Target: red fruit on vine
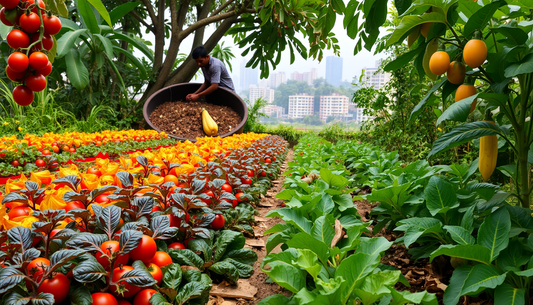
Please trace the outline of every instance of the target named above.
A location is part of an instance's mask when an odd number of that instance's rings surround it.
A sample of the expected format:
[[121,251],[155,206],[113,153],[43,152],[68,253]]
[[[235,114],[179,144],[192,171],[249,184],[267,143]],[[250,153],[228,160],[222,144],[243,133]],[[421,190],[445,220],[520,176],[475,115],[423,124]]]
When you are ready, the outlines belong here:
[[33,12],[28,13],[30,14],[24,14],[20,16],[19,21],[20,27],[27,33],[34,33],[39,30],[41,24],[41,20],[37,14]]
[[5,15],[5,12],[6,8],[4,7],[3,6],[1,10],[0,8],[0,19],[5,25],[9,26],[13,26],[14,24],[10,21],[9,21]]
[[39,70],[36,71],[37,74],[40,74],[46,77],[47,76],[52,72],[52,64],[49,62],[47,66],[43,69]]
[[[35,52],[36,51],[41,51],[43,48],[47,50],[51,50],[54,44],[53,38],[48,34],[45,33],[42,38],[42,39],[41,43],[37,43],[34,47],[32,47],[31,51]],[[32,35],[30,42],[31,43],[38,41],[40,34],[41,33],[37,32]]]
[[34,97],[34,94],[32,90],[28,87],[24,85],[20,85],[16,87],[15,87],[13,91],[13,97],[16,103],[22,106],[26,106],[30,105],[33,101]]
[[1,0],[0,3],[0,5],[6,9],[13,9],[17,7],[19,3],[19,0]]
[[27,77],[25,81],[27,86],[34,92],[39,92],[45,89],[47,84],[46,78],[43,75],[39,74],[37,75],[31,75]]
[[45,14],[43,14],[43,23],[45,31],[45,33],[50,35],[54,35],[58,34],[61,29],[61,22],[59,18],[53,15],[49,17]]
[[6,74],[9,79],[14,82],[19,82],[19,83],[23,82],[25,74],[25,72],[16,72],[12,70],[9,66],[6,66]]
[[216,214],[214,219],[211,223],[211,225],[212,229],[217,230],[219,230],[223,228],[225,223],[224,215]]
[[[26,3],[24,7],[27,8],[31,5],[35,3],[35,0],[29,0],[24,3]],[[45,4],[42,0],[38,0],[38,5],[40,8],[45,9]],[[35,6],[32,8],[32,12],[37,13],[37,6]]]
[[36,166],[41,167],[42,167],[46,166],[46,162],[45,161],[41,159],[37,159],[35,162]]
[[29,65],[29,61],[28,57],[24,54],[20,52],[13,52],[8,58],[8,64],[11,69],[15,72],[23,72],[27,69]]
[[49,61],[47,55],[41,52],[34,52],[30,54],[29,59],[29,66],[35,70],[39,70],[43,69],[48,65]]
[[27,48],[30,43],[29,35],[22,31],[17,29],[12,29],[8,34],[6,38],[8,44],[11,48],[16,49],[23,48]]

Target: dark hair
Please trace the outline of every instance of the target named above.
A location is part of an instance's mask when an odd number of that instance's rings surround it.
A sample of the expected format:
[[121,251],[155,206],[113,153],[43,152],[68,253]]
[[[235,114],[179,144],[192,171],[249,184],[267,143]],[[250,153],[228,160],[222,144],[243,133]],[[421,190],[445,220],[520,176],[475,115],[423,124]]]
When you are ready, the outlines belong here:
[[200,57],[202,58],[206,58],[209,53],[205,48],[203,45],[202,45],[195,48],[192,53],[192,58],[195,59],[196,59]]

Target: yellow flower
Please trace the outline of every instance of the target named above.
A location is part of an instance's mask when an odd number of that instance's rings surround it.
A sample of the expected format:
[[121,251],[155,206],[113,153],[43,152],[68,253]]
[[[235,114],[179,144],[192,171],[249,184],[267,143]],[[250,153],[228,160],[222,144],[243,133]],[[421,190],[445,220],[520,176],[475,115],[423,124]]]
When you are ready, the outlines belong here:
[[18,127],[18,130],[21,131],[24,129],[22,127]]
[[3,125],[6,126],[10,124],[8,122],[4,122]]
[[21,123],[17,120],[14,122],[17,124]]

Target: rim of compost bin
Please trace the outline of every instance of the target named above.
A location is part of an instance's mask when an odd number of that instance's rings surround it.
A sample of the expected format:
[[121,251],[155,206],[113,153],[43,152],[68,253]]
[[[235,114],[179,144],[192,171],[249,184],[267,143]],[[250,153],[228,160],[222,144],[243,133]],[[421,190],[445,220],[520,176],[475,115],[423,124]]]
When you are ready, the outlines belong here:
[[[143,116],[145,120],[151,128],[161,133],[161,130],[151,122],[149,115],[147,111],[148,106],[153,98],[161,92],[167,90],[171,90],[171,88],[175,87],[191,85],[202,85],[199,83],[180,83],[182,84],[177,84],[166,87],[159,90],[154,93],[148,98],[144,104],[143,109]],[[247,120],[248,115],[248,111],[247,104],[243,101],[241,97],[234,92],[226,88],[218,87],[217,91],[218,90],[223,90],[228,92],[237,98],[238,101],[240,102],[244,109],[244,113],[243,117],[241,121],[236,128],[229,132],[221,135],[216,135],[222,138],[233,135],[243,128]],[[192,142],[196,142],[196,138],[192,139],[177,136],[167,133],[170,138],[172,138],[183,141],[187,140]]]

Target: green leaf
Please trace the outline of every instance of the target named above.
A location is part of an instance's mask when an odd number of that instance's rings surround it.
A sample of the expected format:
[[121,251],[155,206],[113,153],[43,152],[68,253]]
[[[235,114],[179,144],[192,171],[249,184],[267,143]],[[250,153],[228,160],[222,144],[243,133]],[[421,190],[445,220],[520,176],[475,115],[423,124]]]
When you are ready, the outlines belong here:
[[454,241],[461,245],[473,245],[475,242],[475,238],[470,234],[471,233],[461,226],[444,226],[443,228],[448,232]]
[[483,246],[479,245],[441,245],[438,249],[431,253],[430,260],[431,261],[437,256],[442,255],[446,255],[452,257],[456,257],[476,261],[485,264],[490,264],[491,260],[491,251],[487,248]]
[[477,97],[479,93],[472,96],[466,98],[454,103],[444,111],[437,121],[436,125],[440,125],[443,122],[447,120],[462,122],[465,122],[468,117],[469,113],[470,113],[471,105]]
[[193,266],[201,270],[202,270],[204,262],[201,258],[201,257],[192,251],[188,249],[170,249],[172,250],[168,250],[168,253],[174,261],[181,265]]
[[[398,15],[401,15],[411,6],[412,0],[395,0],[394,3],[395,6],[398,12]],[[366,302],[365,304],[367,304]]]
[[207,290],[211,287],[205,284],[206,283],[198,282],[190,282],[181,287],[177,296],[176,299],[179,303],[177,304],[181,305],[192,299],[199,297]]
[[348,180],[344,177],[341,175],[336,175],[332,173],[329,169],[325,168],[321,168],[320,171],[320,178],[333,187],[343,187],[347,185],[348,184]]
[[117,39],[128,42],[130,44],[142,52],[150,61],[154,60],[153,54],[146,44],[134,38],[119,32],[115,31],[110,35],[107,37],[110,39]]
[[315,220],[315,222],[311,230],[311,235],[318,240],[323,242],[327,245],[330,245],[332,241],[335,234],[334,228],[333,227],[333,223],[329,222],[326,216],[321,216]]
[[270,217],[280,217],[284,221],[289,224],[293,225],[300,230],[304,232],[311,232],[312,222],[305,217],[303,213],[299,210],[284,208],[280,209],[272,210],[265,216]]
[[213,259],[216,262],[220,260],[224,255],[227,252],[244,248],[245,239],[242,233],[229,230],[224,230],[217,239],[215,245],[214,244],[215,251]]
[[76,89],[81,90],[85,88],[89,83],[89,73],[86,67],[81,59],[77,50],[72,48],[66,55],[65,59],[67,68],[67,74],[68,78],[72,84]]
[[454,270],[452,276],[450,280],[450,285],[446,289],[444,294],[443,299],[445,305],[457,305],[461,296],[463,295],[462,292],[466,280],[469,275],[472,271],[473,267],[467,264],[459,267]]
[[13,28],[12,26],[8,26],[6,25],[2,22],[1,24],[0,22],[0,36],[3,40],[7,40],[7,36],[9,33]]
[[308,249],[312,251],[317,254],[318,258],[320,259],[323,264],[326,264],[328,257],[329,246],[322,242],[316,239],[304,231],[293,236],[294,237],[285,243],[290,247],[297,249]]
[[112,9],[113,10],[109,13],[110,19],[110,26],[114,25],[116,23],[123,17],[131,11],[141,4],[141,3],[142,2],[139,1],[135,2],[127,2],[116,7]]
[[524,288],[515,288],[509,284],[505,283],[495,288],[494,295],[495,299],[494,300],[495,304],[518,305],[525,304],[525,292],[526,292]]
[[508,24],[503,24],[496,28],[492,28],[489,30],[496,33],[500,33],[504,36],[510,41],[512,41],[514,45],[520,45],[525,43],[528,37],[526,33],[521,29],[517,27],[512,26]]
[[105,7],[101,0],[87,0],[98,12],[100,15],[106,22],[110,27],[113,27],[113,22],[112,24],[111,19],[109,13]]
[[499,256],[500,251],[507,247],[509,240],[509,235],[511,227],[511,223],[509,213],[506,209],[502,207],[487,216],[479,229],[477,242],[480,245],[484,246],[490,250],[490,260],[491,262]]
[[500,128],[491,123],[482,121],[477,121],[479,122],[474,122],[465,124],[454,129],[452,131],[445,134],[435,141],[434,145],[428,157],[435,155],[440,152],[460,145],[469,141],[483,136],[501,134],[502,132]]
[[459,206],[459,203],[452,184],[446,181],[438,176],[432,176],[429,181],[424,191],[426,205],[432,216],[434,216],[439,213],[444,213]]
[[80,286],[74,290],[70,295],[70,301],[72,305],[92,305],[93,301],[89,288],[85,286]]
[[476,30],[482,30],[487,24],[493,16],[500,6],[507,4],[505,1],[495,1],[484,6],[474,13],[468,20],[464,28],[464,36],[470,36]]
[[503,283],[506,277],[507,272],[502,274],[495,267],[491,265],[478,264],[474,266],[465,281],[464,286],[461,293],[464,295],[477,295],[482,291],[487,288],[494,288]]
[[366,276],[370,274],[379,264],[379,258],[371,256],[365,253],[356,253],[349,256],[340,263],[335,273],[335,277],[341,277],[346,281],[342,284],[345,286],[345,297],[342,304],[345,304],[347,300],[351,295],[354,289],[359,287],[362,283]]
[[389,305],[413,304],[428,305],[439,305],[435,294],[428,293],[427,291],[417,292],[418,293],[413,293],[409,291],[402,291],[400,292],[393,289],[392,288],[391,292],[393,300]]
[[533,53],[528,53],[520,62],[514,63],[505,68],[505,77],[511,78],[512,77],[523,74],[528,74],[532,72],[533,72]]
[[396,70],[405,66],[417,55],[425,51],[425,44],[419,44],[417,48],[410,51],[402,54],[394,59],[394,60],[388,63],[383,69],[388,72]]
[[96,34],[100,34],[101,30],[98,24],[96,17],[92,8],[89,4],[88,0],[77,0],[76,3],[78,12],[80,15],[82,23],[91,33]]
[[306,270],[313,278],[316,282],[317,277],[321,270],[321,266],[318,262],[317,255],[313,251],[306,249],[297,249],[299,255],[296,262],[292,261],[294,265]]
[[265,298],[261,300],[258,304],[259,305],[286,305],[295,304],[290,302],[290,299],[285,296],[280,294],[275,294],[277,295],[272,295]]
[[272,280],[282,287],[294,293],[296,293],[306,286],[306,275],[307,273],[303,270],[285,262],[278,260],[268,262],[268,264],[271,268],[267,270],[266,269],[262,269]]
[[111,60],[114,58],[113,45],[111,41],[108,38],[103,36],[99,34],[95,34],[94,37],[98,38],[104,47],[105,53],[109,60]]
[[345,9],[345,5],[343,1],[344,0],[332,0],[331,3],[331,5],[336,12],[340,14],[344,13]]
[[85,29],[80,29],[78,30],[65,32],[57,42],[57,49],[56,58],[58,58],[62,57],[66,55],[70,52],[79,36],[88,31]]
[[429,100],[437,90],[439,90],[442,85],[446,82],[447,82],[447,78],[443,77],[436,83],[433,86],[424,97],[415,107],[412,111],[409,119],[409,123],[413,123],[411,122],[417,117]]
[[161,268],[163,272],[163,286],[166,287],[176,290],[178,290],[179,285],[181,284],[182,276],[182,272],[180,264],[172,263],[170,264],[165,266]]
[[415,15],[411,15],[403,17],[399,25],[396,27],[386,43],[386,47],[394,44],[404,39],[411,31],[415,27],[425,23],[446,23],[446,17],[440,12],[433,12],[427,13],[421,16]]
[[363,239],[357,248],[357,252],[365,253],[375,258],[379,258],[383,252],[387,250],[392,246],[393,242],[389,242],[386,238],[382,237],[375,237],[373,238]]
[[221,261],[214,264],[209,267],[209,270],[223,276],[228,279],[228,282],[232,283],[230,284],[235,284],[239,278],[240,274],[239,275],[239,271],[236,266],[227,261]]

